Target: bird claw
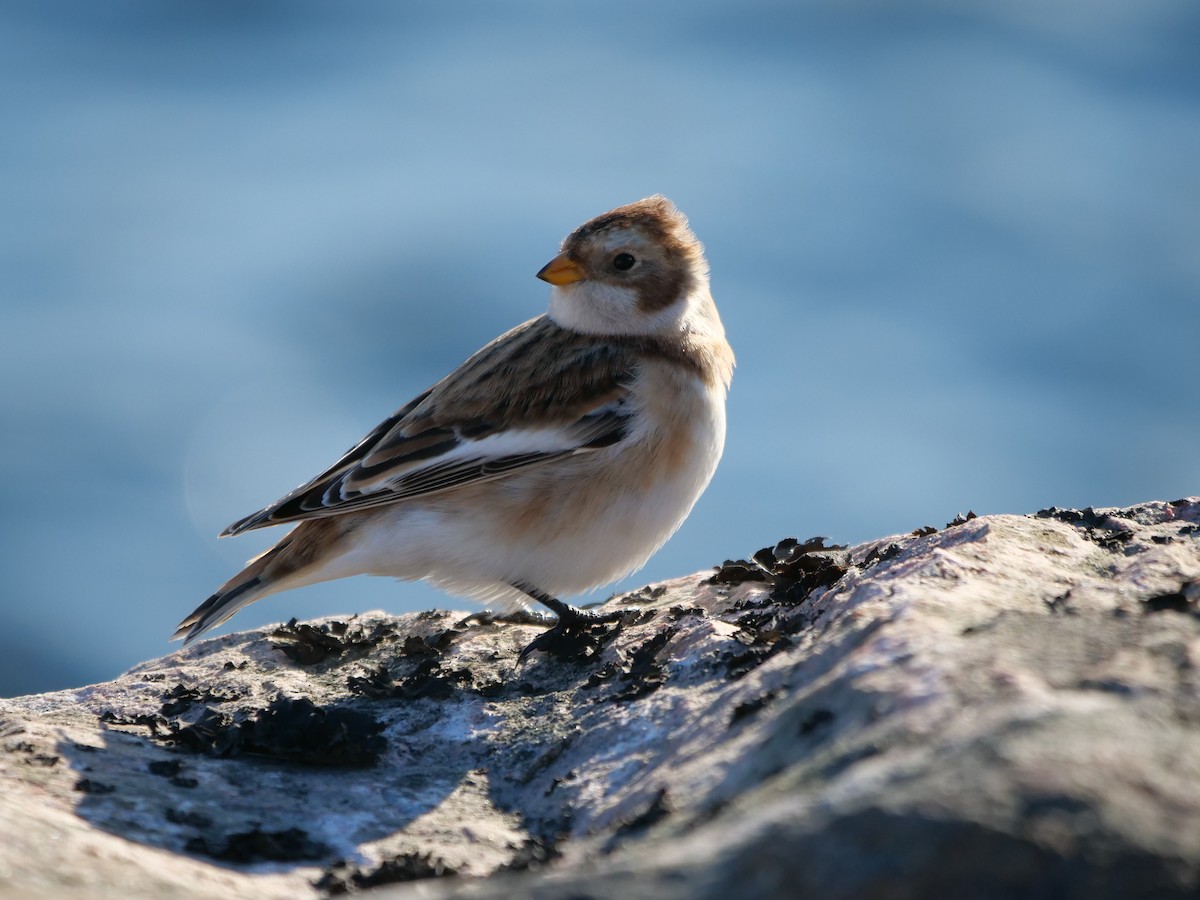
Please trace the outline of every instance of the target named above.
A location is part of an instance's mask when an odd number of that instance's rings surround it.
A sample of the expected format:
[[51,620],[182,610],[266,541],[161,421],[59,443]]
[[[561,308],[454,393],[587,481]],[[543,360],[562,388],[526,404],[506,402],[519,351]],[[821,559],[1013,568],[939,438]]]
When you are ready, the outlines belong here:
[[519,654],[517,664],[521,665],[529,655],[536,651],[549,652],[560,658],[571,658],[586,654],[600,645],[591,632],[594,626],[618,622],[618,627],[605,635],[604,640],[616,634],[624,624],[640,614],[640,610],[630,609],[601,613],[589,610],[582,610],[563,604],[558,617],[552,626],[527,645]]

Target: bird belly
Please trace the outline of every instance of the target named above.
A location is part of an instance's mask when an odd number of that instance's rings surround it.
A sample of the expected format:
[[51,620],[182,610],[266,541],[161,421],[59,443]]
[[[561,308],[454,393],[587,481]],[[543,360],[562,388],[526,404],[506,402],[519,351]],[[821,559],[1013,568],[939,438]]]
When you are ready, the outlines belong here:
[[521,472],[510,477],[382,508],[361,524],[343,556],[328,562],[334,577],[361,572],[411,580],[424,579],[445,590],[500,608],[521,607],[529,598],[510,587],[521,582],[556,596],[572,596],[606,584],[639,569],[682,523],[712,477],[723,448],[725,427],[723,395],[693,380],[664,387],[645,400],[628,437],[619,444]]

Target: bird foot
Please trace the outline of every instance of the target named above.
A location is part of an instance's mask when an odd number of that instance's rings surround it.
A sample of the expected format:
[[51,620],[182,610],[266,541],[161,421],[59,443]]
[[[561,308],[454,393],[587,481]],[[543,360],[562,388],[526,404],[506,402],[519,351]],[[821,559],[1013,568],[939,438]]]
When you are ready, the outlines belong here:
[[[536,638],[521,651],[518,658],[518,667],[534,651],[548,652],[562,659],[576,658],[593,654],[604,641],[615,635],[628,620],[639,614],[640,610],[630,609],[602,613],[579,609],[558,601],[553,607],[559,616],[552,627]],[[595,626],[618,622],[617,628],[597,637],[594,631]]]

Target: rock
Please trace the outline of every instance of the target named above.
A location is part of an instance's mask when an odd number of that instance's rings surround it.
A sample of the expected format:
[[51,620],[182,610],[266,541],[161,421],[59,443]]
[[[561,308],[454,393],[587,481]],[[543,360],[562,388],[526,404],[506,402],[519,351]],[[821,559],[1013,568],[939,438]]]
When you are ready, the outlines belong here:
[[370,614],[216,638],[135,668],[111,683],[0,702],[0,893],[29,897],[313,897],[382,886],[379,896],[595,898],[860,897],[1193,897],[1200,888],[1200,498],[1115,510],[1045,510],[1033,516],[961,517],[946,527],[846,548],[788,541],[716,570],[651,587],[613,602],[642,610],[558,649],[566,658],[539,653],[518,667],[517,653],[537,632],[527,625],[462,623],[464,613]]

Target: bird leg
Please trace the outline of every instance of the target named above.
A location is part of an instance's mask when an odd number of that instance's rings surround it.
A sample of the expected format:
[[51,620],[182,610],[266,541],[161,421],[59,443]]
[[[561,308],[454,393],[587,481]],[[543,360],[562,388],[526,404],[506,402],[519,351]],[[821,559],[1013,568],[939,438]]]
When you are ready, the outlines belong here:
[[582,643],[593,625],[624,621],[629,610],[625,610],[602,613],[576,608],[528,584],[513,583],[516,588],[551,610],[558,616],[554,625],[524,648],[519,655],[518,664],[524,661],[527,656],[536,650],[547,651],[564,641],[577,645]]

